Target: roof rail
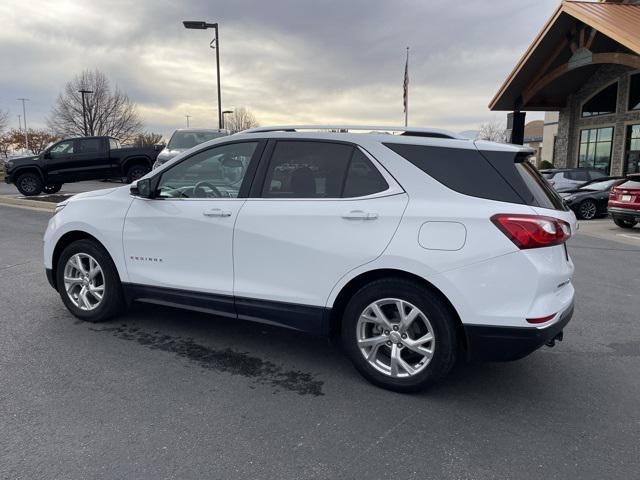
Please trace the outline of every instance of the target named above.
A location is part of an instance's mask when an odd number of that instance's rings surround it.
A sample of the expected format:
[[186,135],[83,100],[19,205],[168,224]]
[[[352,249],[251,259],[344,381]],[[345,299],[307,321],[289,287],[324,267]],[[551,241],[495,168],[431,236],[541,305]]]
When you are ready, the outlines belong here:
[[354,125],[282,125],[278,126],[269,126],[253,128],[239,132],[244,134],[257,133],[280,132],[296,132],[305,130],[324,131],[339,133],[367,132],[370,133],[384,133],[411,136],[452,139],[461,139],[468,140],[467,138],[446,130],[429,128],[423,128],[384,126]]

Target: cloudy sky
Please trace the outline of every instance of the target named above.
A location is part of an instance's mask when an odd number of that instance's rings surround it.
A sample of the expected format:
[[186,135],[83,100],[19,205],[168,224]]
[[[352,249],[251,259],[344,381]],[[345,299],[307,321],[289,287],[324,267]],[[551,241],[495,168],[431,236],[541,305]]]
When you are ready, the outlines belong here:
[[488,102],[557,5],[559,0],[424,0],[418,1],[344,0],[340,1],[272,0],[126,0],[0,0],[0,109],[10,111],[12,125],[16,126],[21,108],[15,98],[26,97],[29,126],[42,127],[53,102],[67,80],[84,69],[100,69],[136,102],[147,129],[167,134],[185,124],[184,114],[192,115],[191,126],[216,127],[215,55],[208,45],[214,31],[184,30],[181,21],[188,19],[220,22],[223,108],[248,107],[262,125],[289,123],[357,123],[395,125],[402,123],[402,88],[405,48],[410,45],[410,125],[431,126],[459,131],[476,128],[480,122],[505,116],[487,111]]

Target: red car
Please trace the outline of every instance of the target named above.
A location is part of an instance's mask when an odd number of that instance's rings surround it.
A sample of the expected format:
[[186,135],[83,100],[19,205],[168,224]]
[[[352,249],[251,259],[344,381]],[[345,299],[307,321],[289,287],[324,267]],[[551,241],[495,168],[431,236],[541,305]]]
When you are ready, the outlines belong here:
[[612,189],[609,196],[608,207],[608,211],[617,226],[624,228],[632,228],[640,222],[640,174],[628,175],[626,181]]

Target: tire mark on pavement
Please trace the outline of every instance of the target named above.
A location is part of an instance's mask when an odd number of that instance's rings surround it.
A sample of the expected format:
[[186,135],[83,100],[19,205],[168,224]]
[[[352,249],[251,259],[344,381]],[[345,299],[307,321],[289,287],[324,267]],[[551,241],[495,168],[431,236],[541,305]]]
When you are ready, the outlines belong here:
[[239,352],[228,348],[220,350],[205,346],[197,343],[191,338],[174,337],[156,332],[150,333],[125,324],[119,327],[97,328],[89,328],[93,331],[110,333],[118,338],[135,342],[150,349],[170,352],[194,362],[204,368],[241,376],[251,379],[257,383],[291,391],[300,395],[323,396],[322,387],[324,382],[314,379],[314,375],[296,370],[286,370],[271,362],[252,356],[245,352]]

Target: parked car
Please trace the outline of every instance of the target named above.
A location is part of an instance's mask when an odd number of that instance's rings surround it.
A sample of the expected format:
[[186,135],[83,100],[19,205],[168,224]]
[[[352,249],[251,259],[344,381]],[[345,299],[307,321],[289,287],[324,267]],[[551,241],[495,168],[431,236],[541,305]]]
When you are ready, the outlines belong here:
[[583,185],[584,184],[589,181],[601,178],[608,176],[600,170],[584,168],[572,168],[570,169],[541,170],[542,174],[556,191],[560,192],[573,189]]
[[626,181],[613,188],[610,193],[608,205],[608,211],[616,225],[622,228],[632,228],[640,222],[640,174],[628,175]]
[[177,155],[187,150],[205,142],[228,135],[228,131],[221,129],[177,129],[172,135],[166,147],[159,154],[153,166],[154,170]]
[[159,152],[155,147],[122,147],[117,139],[110,137],[85,137],[64,139],[49,146],[39,155],[12,159],[5,162],[5,182],[9,184],[13,183],[22,195],[29,196],[38,195],[43,191],[47,193],[57,193],[64,183],[115,178],[125,178],[128,184],[148,173]]
[[575,213],[579,219],[589,220],[601,215],[606,215],[609,197],[609,193],[613,187],[625,181],[625,177],[605,177],[588,182],[580,187],[562,192],[560,195],[568,205]]
[[[47,278],[71,313],[83,320],[100,323],[117,315],[133,300],[209,312],[240,320],[264,322],[321,335],[340,335],[346,352],[359,372],[374,384],[400,391],[418,390],[448,374],[458,357],[481,360],[513,360],[527,355],[545,344],[552,346],[573,314],[573,263],[564,244],[576,229],[576,217],[527,160],[533,150],[522,147],[470,140],[440,130],[372,127],[313,126],[263,127],[210,142],[146,175],[131,186],[79,194],[58,205],[44,236],[44,255]],[[354,130],[395,131],[402,134],[358,133]],[[240,175],[227,175],[228,167],[236,172],[242,163]]]

